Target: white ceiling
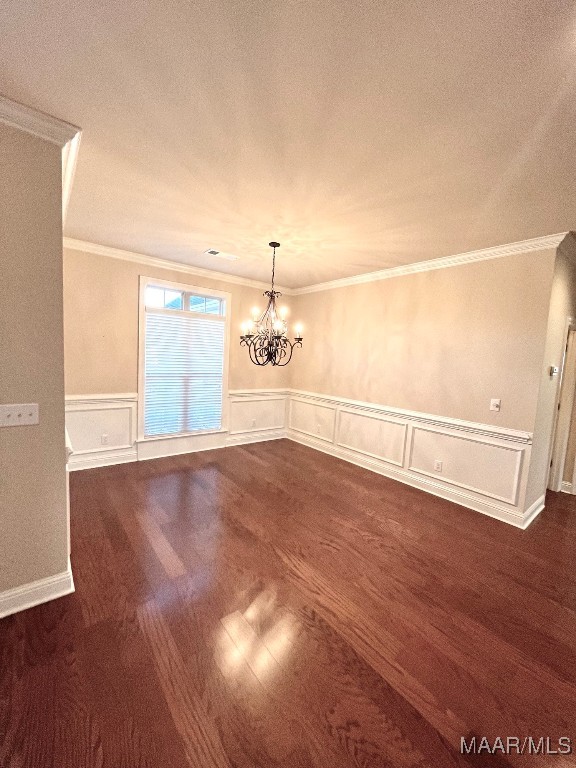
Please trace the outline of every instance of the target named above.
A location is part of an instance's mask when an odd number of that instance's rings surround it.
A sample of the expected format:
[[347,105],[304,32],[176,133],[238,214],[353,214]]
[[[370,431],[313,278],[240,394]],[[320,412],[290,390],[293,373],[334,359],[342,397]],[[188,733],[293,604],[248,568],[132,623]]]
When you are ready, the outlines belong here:
[[[257,279],[269,278],[271,238],[279,240],[277,281],[295,287],[576,228],[576,9],[572,1],[500,0],[354,0],[168,0],[98,0],[45,0],[41,3],[4,0],[0,6],[0,93],[82,127],[83,135],[65,235]],[[239,255],[239,261],[221,261],[201,254],[210,247]]]

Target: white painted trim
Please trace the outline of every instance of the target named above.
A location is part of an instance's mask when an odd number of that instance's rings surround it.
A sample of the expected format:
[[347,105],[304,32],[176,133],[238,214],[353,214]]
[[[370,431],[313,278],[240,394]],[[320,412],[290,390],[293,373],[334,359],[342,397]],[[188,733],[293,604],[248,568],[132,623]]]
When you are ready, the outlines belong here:
[[137,457],[138,461],[181,455],[225,447],[227,434],[224,430],[218,431],[176,436],[170,440],[150,438],[137,441]]
[[562,481],[560,491],[563,492],[571,494],[573,493],[573,486],[572,482],[566,481]]
[[497,446],[500,449],[509,451],[516,454],[516,459],[513,483],[513,495],[508,498],[494,494],[476,487],[471,486],[446,477],[441,477],[441,482],[456,486],[465,490],[500,501],[515,506],[517,503],[520,479],[522,467],[523,449],[515,446],[507,446],[500,443],[496,444],[492,441],[484,438],[482,439],[467,435],[455,435],[450,430],[434,428],[429,428],[418,425],[413,428],[412,444],[411,443],[407,469],[412,472],[429,477],[433,479],[439,480],[438,475],[418,468],[412,465],[412,456],[415,444],[414,433],[419,431],[445,435],[449,437],[457,437],[458,439],[483,445]]
[[[270,283],[255,280],[213,270],[206,269],[183,263],[111,247],[71,238],[65,237],[63,241],[64,248],[72,251],[88,253],[145,265],[151,267],[189,274],[211,280],[246,286],[261,290],[270,290]],[[286,295],[293,295],[293,290],[283,287],[276,288]]]
[[515,513],[497,504],[476,497],[428,478],[419,476],[382,460],[375,460],[361,454],[340,447],[288,429],[287,438],[364,468],[453,502],[472,510],[482,513],[499,520],[520,528],[525,527],[524,516],[520,513]]
[[[332,430],[330,436],[322,436],[310,431],[294,427],[289,428],[294,431],[300,432],[321,441],[334,443],[336,436],[336,430],[337,406],[332,404],[327,404],[319,402],[313,403],[318,407],[334,412],[334,420],[332,426]],[[288,409],[288,427],[291,420],[293,402],[294,403],[300,402],[305,403],[310,403],[310,400],[306,398],[294,397],[291,396],[289,400]]]
[[334,280],[293,289],[291,295],[300,295],[378,281],[411,274],[457,266],[513,255],[527,253],[552,248],[557,248],[568,233],[564,232],[553,235],[530,239],[483,249],[419,262],[411,263],[405,265]]
[[137,393],[123,393],[121,394],[88,394],[84,395],[80,394],[72,395],[66,395],[65,399],[66,405],[72,405],[75,403],[100,403],[104,402],[109,403],[116,402],[137,401],[138,397]]
[[65,426],[65,443],[66,461],[67,464],[73,452],[72,444],[70,438],[67,428]]
[[545,495],[543,495],[538,499],[525,511],[522,524],[520,527],[525,530],[529,526],[545,507]]
[[129,462],[137,460],[136,450],[137,406],[138,399],[136,393],[126,393],[122,394],[103,394],[69,395],[65,396],[65,413],[84,413],[98,411],[129,410],[129,440],[121,445],[102,446],[81,450],[75,449],[71,442],[72,453],[68,461],[68,470],[73,471]]
[[19,103],[0,95],[0,122],[4,123],[62,147],[72,140],[78,133],[80,128],[42,112]]
[[154,443],[158,443],[162,441],[175,441],[206,436],[210,435],[227,434],[228,430],[220,428],[222,429],[212,429],[200,430],[192,432],[186,432],[140,437],[135,441],[139,444]]
[[403,467],[403,460],[398,461],[367,451],[363,451],[351,445],[346,444],[339,439],[340,426],[341,422],[341,414],[350,414],[357,415],[363,418],[367,418],[401,427],[403,431],[401,454],[403,458],[406,454],[408,436],[408,424],[395,419],[367,412],[361,413],[356,409],[348,409],[343,407],[338,408],[335,432],[336,436],[335,440],[335,444],[339,447],[346,449],[355,453],[367,456],[399,467]]
[[66,143],[62,150],[62,223],[65,224],[77,163],[81,138],[81,131],[78,131],[70,141]]
[[[554,417],[550,439],[547,465],[549,469],[546,483],[546,487],[554,491],[560,491],[561,482],[563,477],[573,404],[576,373],[576,364],[574,358],[576,351],[576,336],[572,336],[572,342],[570,346],[570,334],[576,332],[576,326],[572,317],[568,316],[566,320],[563,338],[564,343],[560,365],[560,374],[556,383],[556,387],[553,413]],[[568,358],[569,344],[572,359]]]
[[287,434],[286,429],[282,428],[283,429],[260,430],[249,430],[245,432],[238,432],[230,433],[226,439],[226,446],[230,446],[247,444],[271,440],[286,438]]
[[[140,440],[129,450],[104,450],[72,455],[69,469],[82,469],[130,461],[143,460],[183,454],[286,437],[447,499],[519,527],[525,527],[543,508],[544,502],[541,498],[523,515],[526,472],[529,466],[529,454],[532,437],[531,433],[479,424],[456,419],[431,416],[417,412],[382,407],[374,404],[289,389],[229,390],[228,402],[245,403],[286,399],[288,408],[292,402],[305,402],[334,412],[334,434],[328,438],[290,428],[288,419],[285,427],[272,427],[268,429],[246,429],[232,434],[226,431]],[[421,429],[513,451],[519,455],[513,479],[514,491],[513,497],[504,499],[491,493],[489,489],[470,488],[449,479],[411,468],[410,459],[414,428]],[[404,456],[402,466],[385,458],[338,443],[339,415],[341,411],[391,422],[405,427]],[[121,407],[134,399],[129,393],[124,395],[90,395],[68,397],[67,410],[99,408],[106,404],[109,408]]]
[[[382,418],[392,417],[393,419],[408,420],[440,427],[459,430],[485,436],[490,439],[502,439],[530,445],[532,441],[532,433],[520,430],[472,422],[451,417],[446,417],[387,406],[365,401],[361,401],[295,389],[283,388],[260,389],[240,389],[228,391],[229,398],[239,401],[245,399],[280,399],[287,397],[318,401],[322,404],[349,409],[353,412],[360,411]],[[96,403],[94,404],[134,401],[138,400],[138,393],[104,394],[66,395],[66,404],[71,407],[78,403],[85,404]]]
[[335,407],[341,407],[373,413],[378,415],[408,420],[440,427],[446,427],[479,435],[483,435],[492,439],[497,438],[528,444],[532,443],[532,433],[513,429],[467,421],[451,417],[440,416],[362,401],[321,394],[295,389],[290,389],[289,393],[291,397],[297,397],[301,399],[307,399],[321,403],[327,403]]
[[71,566],[69,560],[67,569],[61,573],[10,589],[0,593],[0,618],[2,618],[74,592],[74,584]]
[[282,396],[286,396],[290,395],[292,390],[279,388],[271,388],[269,389],[251,389],[229,390],[229,396],[231,397],[238,398],[251,397],[256,395],[261,396],[275,395]]
[[[369,283],[401,276],[467,264],[471,263],[558,247],[569,232],[565,232],[453,255],[427,260],[339,279],[297,288],[277,287],[284,295],[295,296],[365,283]],[[170,260],[72,238],[64,237],[64,247],[71,250],[134,262],[158,268],[187,273],[213,280],[217,280],[265,290],[269,289],[268,283]]]
[[[252,433],[261,433],[282,430],[285,428],[280,426],[278,427],[273,427],[269,429],[263,429],[260,427],[255,427],[243,429],[230,430],[226,433],[232,437],[239,435],[248,435]],[[253,402],[251,401],[245,400],[244,402]]]
[[271,391],[268,393],[253,393],[242,395],[232,395],[229,391],[229,396],[232,402],[236,403],[243,402],[265,402],[286,400],[288,394],[275,391]]
[[133,462],[138,461],[137,451],[133,446],[126,449],[114,449],[98,451],[87,451],[73,454],[69,461],[68,467],[70,471],[82,470]]

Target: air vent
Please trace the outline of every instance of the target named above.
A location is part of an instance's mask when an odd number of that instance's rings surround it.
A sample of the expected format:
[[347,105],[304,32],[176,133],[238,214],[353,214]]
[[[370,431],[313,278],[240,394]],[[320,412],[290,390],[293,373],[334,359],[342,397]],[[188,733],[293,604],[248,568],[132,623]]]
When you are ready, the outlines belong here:
[[213,249],[209,249],[204,252],[205,256],[206,255],[214,257],[221,259],[232,261],[240,259],[239,257],[233,254],[227,253]]

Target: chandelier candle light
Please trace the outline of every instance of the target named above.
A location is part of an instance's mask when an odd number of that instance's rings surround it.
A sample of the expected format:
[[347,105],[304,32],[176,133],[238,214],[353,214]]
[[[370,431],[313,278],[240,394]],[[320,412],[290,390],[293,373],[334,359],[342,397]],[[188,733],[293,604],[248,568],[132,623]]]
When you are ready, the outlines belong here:
[[260,366],[270,364],[274,366],[286,366],[290,361],[294,347],[302,347],[302,326],[298,324],[294,327],[295,334],[294,341],[290,341],[286,335],[288,328],[285,308],[277,309],[276,304],[276,299],[281,296],[280,292],[274,290],[275,264],[275,250],[281,246],[277,241],[268,243],[273,249],[273,257],[271,290],[266,291],[263,295],[268,297],[268,303],[264,312],[259,316],[259,309],[254,309],[252,320],[242,324],[242,334],[240,338],[240,344],[248,348],[250,358],[253,363]]

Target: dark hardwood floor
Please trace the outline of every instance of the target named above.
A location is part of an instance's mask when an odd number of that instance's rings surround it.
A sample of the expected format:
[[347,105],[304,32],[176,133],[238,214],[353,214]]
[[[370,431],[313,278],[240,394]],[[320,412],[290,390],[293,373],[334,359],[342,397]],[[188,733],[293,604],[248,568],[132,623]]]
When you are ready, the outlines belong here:
[[284,440],[74,473],[71,477],[72,559],[76,593],[0,621],[0,767],[5,768],[208,768],[397,766],[401,768],[460,766],[575,766],[576,757],[460,755],[460,737],[570,736],[576,744],[576,502],[569,494],[550,494],[545,512],[525,532],[292,442]]

